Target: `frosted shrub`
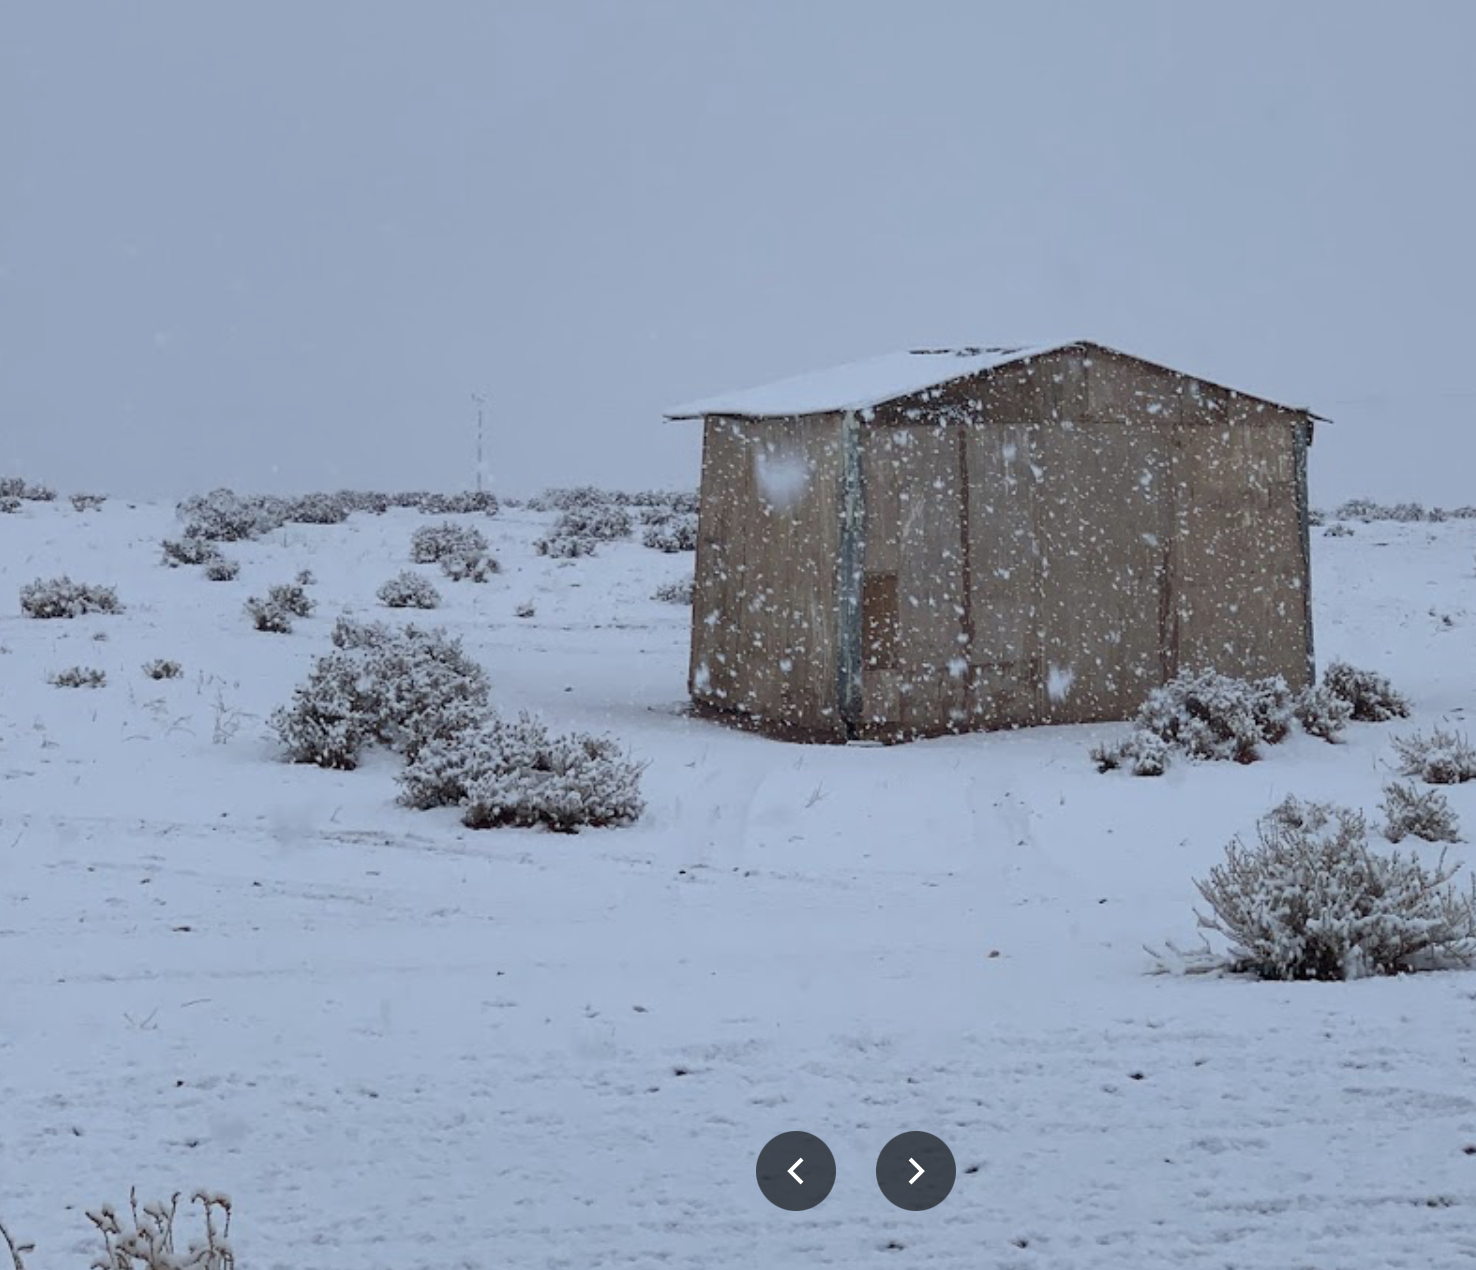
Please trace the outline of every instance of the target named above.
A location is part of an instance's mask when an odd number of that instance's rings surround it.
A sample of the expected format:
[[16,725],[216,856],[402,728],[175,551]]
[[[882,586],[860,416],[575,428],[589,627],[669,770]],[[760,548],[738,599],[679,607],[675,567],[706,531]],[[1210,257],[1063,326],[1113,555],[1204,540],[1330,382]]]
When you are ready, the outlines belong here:
[[442,557],[440,561],[442,571],[451,581],[471,581],[477,583],[484,583],[494,574],[500,571],[500,567],[495,558],[485,552],[477,551],[462,555],[447,555]]
[[1436,727],[1427,737],[1423,732],[1394,739],[1393,744],[1399,760],[1399,770],[1402,775],[1416,778],[1431,784],[1459,784],[1476,779],[1476,754],[1465,737]]
[[22,588],[20,594],[20,605],[25,615],[39,619],[70,619],[93,613],[114,615],[122,612],[123,608],[112,588],[74,582],[67,576],[50,579],[38,579]]
[[1393,974],[1469,959],[1476,948],[1476,889],[1461,895],[1450,883],[1458,869],[1441,862],[1428,871],[1417,859],[1371,852],[1362,815],[1347,809],[1311,804],[1312,815],[1298,825],[1284,815],[1267,815],[1258,823],[1258,845],[1248,849],[1237,839],[1227,846],[1226,859],[1196,886],[1212,913],[1199,915],[1200,925],[1229,939],[1232,968],[1272,980],[1347,979],[1374,974]]
[[491,516],[498,512],[498,499],[489,491],[470,491],[454,494],[435,493],[422,495],[415,506],[425,514],[442,515],[480,513]]
[[56,491],[42,484],[33,484],[22,478],[0,478],[0,498],[42,502],[50,502],[56,499]]
[[19,514],[22,510],[22,500],[18,497],[11,495],[0,495],[0,514]]
[[1158,734],[1140,727],[1123,740],[1113,743],[1105,743],[1091,749],[1091,757],[1100,773],[1123,768],[1136,776],[1162,776],[1170,762],[1169,746]]
[[1422,791],[1409,784],[1394,783],[1384,786],[1384,801],[1381,807],[1385,817],[1382,833],[1392,842],[1397,843],[1410,836],[1427,841],[1453,843],[1461,840],[1458,819],[1444,794],[1438,788]]
[[194,496],[178,504],[178,513],[185,522],[185,536],[220,541],[242,541],[256,538],[281,527],[286,521],[288,506],[285,500],[270,496],[241,496],[228,489],[218,489],[205,495]]
[[1293,701],[1291,692],[1280,676],[1251,681],[1236,679],[1213,671],[1185,672],[1151,693],[1135,717],[1137,727],[1157,735],[1165,744],[1194,758],[1251,762],[1259,757],[1259,744],[1276,744],[1285,738],[1291,726]]
[[440,594],[429,580],[414,572],[406,570],[385,582],[377,591],[378,599],[389,608],[403,608],[433,609],[439,607],[441,600]]
[[261,597],[249,597],[245,603],[244,608],[256,630],[263,632],[289,634],[293,629],[292,613],[279,604]]
[[1409,703],[1403,695],[1394,690],[1386,678],[1374,672],[1356,668],[1343,661],[1333,661],[1324,671],[1322,687],[1351,704],[1353,720],[1363,722],[1382,722],[1398,717],[1407,717],[1410,712]]
[[656,601],[680,605],[692,605],[694,595],[694,581],[690,578],[670,581],[659,586],[652,596]]
[[307,595],[302,582],[288,584],[271,585],[268,592],[268,600],[295,617],[305,618],[311,615],[317,604]]
[[526,619],[534,617],[536,613],[535,605],[531,601],[527,601],[518,604],[514,610],[514,615],[521,619]]
[[289,500],[283,511],[284,520],[289,523],[329,525],[342,523],[348,519],[350,508],[346,500],[337,494],[313,493]]
[[411,544],[411,560],[416,563],[439,563],[449,559],[462,559],[488,554],[488,541],[476,528],[447,521],[439,524],[423,526],[414,531]]
[[83,493],[76,493],[71,496],[70,501],[75,511],[82,512],[99,509],[106,503],[106,496]]
[[605,506],[614,503],[617,497],[613,492],[602,490],[592,486],[550,488],[528,500],[527,507],[532,510],[541,511],[555,510],[562,511],[574,508]]
[[413,758],[430,740],[446,740],[482,723],[487,716],[489,689],[484,671],[466,655],[460,641],[441,631],[408,626],[396,631],[380,623],[363,624],[340,618],[333,633],[334,650],[316,659],[306,683],[295,690],[292,704],[273,713],[270,722],[291,761],[347,770],[357,767],[363,749],[376,743]]
[[594,555],[597,549],[597,542],[592,538],[556,533],[537,540],[534,545],[538,554],[554,558],[571,559]]
[[1341,522],[1336,522],[1327,526],[1324,531],[1324,536],[1329,537],[1350,537],[1354,536],[1354,530],[1346,524]]
[[553,527],[552,536],[563,536],[593,539],[597,541],[615,541],[628,537],[634,528],[631,516],[622,508],[612,505],[573,506],[563,511]]
[[100,688],[106,685],[106,674],[102,669],[74,666],[50,675],[49,681],[53,686],[71,688]]
[[638,788],[642,767],[624,758],[613,739],[585,734],[551,735],[542,721],[524,713],[515,721],[492,720],[458,738],[428,744],[401,774],[402,801],[412,807],[460,806],[465,824],[472,828],[543,825],[560,832],[628,823],[638,818],[645,807]]
[[206,565],[221,558],[221,552],[218,546],[213,540],[206,538],[186,538],[179,539],[167,539],[162,542],[163,562],[170,567]]
[[648,525],[643,535],[644,546],[670,553],[696,550],[698,522],[696,517],[688,515],[673,515],[662,522]]
[[1308,734],[1333,742],[1346,727],[1353,714],[1353,707],[1350,702],[1335,693],[1325,684],[1310,686],[1297,695],[1294,707],[1295,716]]
[[[130,1193],[130,1220],[125,1224],[111,1204],[85,1213],[103,1241],[103,1249],[91,1263],[94,1270],[234,1270],[236,1263],[229,1239],[232,1206],[228,1195],[201,1191],[193,1195],[193,1202],[204,1206],[204,1239],[191,1240],[186,1251],[177,1250],[175,1229],[180,1195],[175,1193],[170,1202],[139,1205],[135,1192]],[[31,1245],[19,1243],[0,1222],[0,1237],[5,1244],[14,1270],[26,1270],[23,1255],[31,1251]]]
[[239,574],[240,568],[239,562],[223,557],[210,560],[205,566],[204,575],[208,580],[220,582],[235,580]]
[[143,672],[149,678],[155,680],[177,679],[182,677],[183,671],[179,662],[172,660],[156,659],[143,665]]

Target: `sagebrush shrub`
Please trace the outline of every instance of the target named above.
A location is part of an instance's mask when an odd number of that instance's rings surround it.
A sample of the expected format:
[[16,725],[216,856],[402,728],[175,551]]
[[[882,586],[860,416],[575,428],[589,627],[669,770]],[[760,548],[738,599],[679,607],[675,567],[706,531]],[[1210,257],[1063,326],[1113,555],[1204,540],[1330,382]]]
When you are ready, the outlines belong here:
[[464,555],[446,555],[441,558],[440,565],[443,573],[452,581],[471,581],[477,583],[485,583],[494,574],[500,571],[500,566],[495,558],[484,552],[475,552]]
[[179,679],[183,674],[183,669],[179,662],[166,659],[156,659],[144,664],[142,669],[145,675],[154,680]]
[[1126,739],[1097,745],[1089,752],[1100,773],[1123,768],[1137,776],[1162,776],[1167,769],[1170,759],[1169,744],[1156,733],[1143,728],[1136,728]]
[[385,582],[377,591],[378,599],[388,607],[399,608],[435,609],[440,605],[441,597],[434,585],[427,578],[406,569]]
[[82,512],[99,509],[106,503],[106,496],[86,493],[74,493],[69,499],[75,511]]
[[498,499],[489,491],[468,491],[454,494],[434,493],[421,495],[416,504],[417,509],[426,514],[443,515],[480,513],[491,516],[498,512]]
[[1434,784],[1459,784],[1476,779],[1476,752],[1463,735],[1436,727],[1428,736],[1423,733],[1394,738],[1393,744],[1398,757],[1400,774]]
[[1350,537],[1354,536],[1354,530],[1346,524],[1341,522],[1335,522],[1324,528],[1324,536],[1331,537]]
[[658,601],[680,605],[692,605],[694,595],[694,581],[689,578],[670,581],[659,586],[653,594],[652,598]]
[[1382,722],[1409,715],[1410,707],[1407,699],[1393,688],[1387,678],[1374,672],[1356,668],[1340,660],[1334,660],[1324,671],[1322,687],[1351,704],[1353,720],[1363,722]]
[[313,493],[288,500],[283,511],[284,521],[290,523],[325,525],[339,524],[347,520],[351,510],[346,500],[337,494]]
[[551,536],[563,536],[593,539],[597,541],[615,541],[628,537],[633,529],[632,517],[621,507],[605,504],[571,506],[561,513],[553,528]]
[[1453,843],[1460,841],[1459,821],[1446,796],[1438,789],[1420,790],[1412,785],[1392,782],[1384,786],[1384,802],[1380,805],[1384,815],[1383,834],[1395,844],[1410,836],[1427,841]]
[[463,558],[488,554],[488,542],[484,535],[474,527],[448,521],[433,525],[427,525],[416,529],[412,536],[410,556],[414,563],[439,563],[450,558]]
[[1470,958],[1476,950],[1476,889],[1460,895],[1450,883],[1458,869],[1441,861],[1428,871],[1417,859],[1371,852],[1362,814],[1324,804],[1298,805],[1300,815],[1271,814],[1258,822],[1258,844],[1248,850],[1237,838],[1226,847],[1226,860],[1195,886],[1212,911],[1198,915],[1200,925],[1229,939],[1233,968],[1270,980],[1345,979],[1374,974],[1394,974]]
[[1285,738],[1291,726],[1293,695],[1280,675],[1248,682],[1211,671],[1183,672],[1150,693],[1134,720],[1138,728],[1155,734],[1170,747],[1197,759],[1230,760],[1246,763],[1258,759],[1260,744],[1277,744]]
[[70,619],[93,613],[115,615],[124,611],[113,588],[98,585],[75,583],[66,575],[56,578],[35,580],[22,588],[20,594],[21,609],[29,617],[41,619]]
[[535,605],[530,601],[518,603],[514,610],[514,615],[519,618],[531,618],[535,616],[536,612]]
[[263,632],[289,634],[294,629],[292,612],[280,604],[269,598],[249,597],[243,607],[251,619],[256,630]]
[[54,501],[57,493],[49,487],[39,483],[33,484],[22,478],[0,478],[0,498],[42,502]]
[[642,766],[625,759],[613,739],[585,734],[551,735],[543,722],[525,713],[512,721],[490,719],[472,731],[425,746],[401,773],[402,801],[413,807],[459,806],[463,811],[463,823],[472,828],[542,825],[559,832],[629,823],[639,817],[644,805],[638,788]]
[[466,655],[460,641],[442,631],[408,626],[396,631],[381,623],[359,623],[340,618],[333,631],[334,650],[316,659],[306,682],[295,690],[292,703],[274,713],[270,721],[291,761],[347,770],[357,766],[364,748],[378,743],[412,758],[428,742],[453,736],[481,723],[488,711],[489,686],[484,671]]
[[1297,696],[1294,707],[1295,716],[1307,733],[1334,743],[1352,717],[1353,707],[1351,703],[1331,690],[1324,684],[1308,686]]
[[51,684],[58,687],[75,688],[99,688],[106,685],[106,672],[98,668],[74,666],[52,674],[48,679]]
[[593,538],[562,534],[551,534],[536,541],[534,545],[538,554],[554,558],[574,559],[596,554],[597,544]]
[[302,583],[272,585],[268,590],[267,601],[294,617],[305,618],[310,616],[316,607],[316,603],[307,593]]
[[204,569],[204,575],[208,580],[221,582],[234,580],[239,575],[240,569],[239,561],[222,557],[208,561]]
[[241,496],[228,489],[218,489],[204,495],[193,496],[178,505],[178,513],[185,522],[184,536],[219,541],[242,541],[256,538],[281,527],[286,521],[288,506],[285,500],[272,496]]
[[0,495],[0,514],[19,514],[22,510],[22,499],[12,495]]
[[643,542],[645,546],[669,553],[695,551],[697,544],[698,522],[696,516],[672,514],[661,522],[648,525],[643,535]]
[[163,555],[163,563],[171,567],[206,565],[222,558],[220,548],[213,540],[206,538],[186,538],[179,539],[165,539],[161,544]]

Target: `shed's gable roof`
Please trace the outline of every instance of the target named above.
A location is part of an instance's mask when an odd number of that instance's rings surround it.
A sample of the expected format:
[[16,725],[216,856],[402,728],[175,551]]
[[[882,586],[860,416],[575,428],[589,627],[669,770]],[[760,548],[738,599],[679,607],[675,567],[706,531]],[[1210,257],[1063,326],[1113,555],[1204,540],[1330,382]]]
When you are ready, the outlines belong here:
[[710,415],[756,418],[798,416],[835,411],[856,410],[874,406],[1014,362],[1070,346],[1058,342],[1053,344],[908,350],[783,379],[764,386],[690,402],[667,411],[665,417],[674,420],[699,418]]
[[[667,419],[679,420],[718,416],[745,418],[793,417],[840,411],[863,410],[1011,364],[1074,348],[1117,352],[1089,341],[1078,340],[1052,343],[921,349],[898,352],[854,363],[786,378],[760,387],[685,403],[664,413]],[[1211,382],[1122,352],[1122,357],[1205,383]],[[1252,400],[1265,400],[1248,393],[1237,394]],[[1300,407],[1280,406],[1284,409],[1301,411]]]

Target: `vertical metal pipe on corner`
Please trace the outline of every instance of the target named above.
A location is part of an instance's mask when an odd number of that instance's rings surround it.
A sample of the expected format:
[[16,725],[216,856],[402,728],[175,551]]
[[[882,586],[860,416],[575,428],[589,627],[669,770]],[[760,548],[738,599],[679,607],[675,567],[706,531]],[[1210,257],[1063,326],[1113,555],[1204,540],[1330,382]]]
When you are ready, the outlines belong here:
[[862,589],[864,562],[864,501],[859,424],[854,411],[846,411],[841,420],[842,460],[841,464],[840,543],[837,586],[838,604],[837,672],[838,710],[848,740],[858,736],[862,711]]

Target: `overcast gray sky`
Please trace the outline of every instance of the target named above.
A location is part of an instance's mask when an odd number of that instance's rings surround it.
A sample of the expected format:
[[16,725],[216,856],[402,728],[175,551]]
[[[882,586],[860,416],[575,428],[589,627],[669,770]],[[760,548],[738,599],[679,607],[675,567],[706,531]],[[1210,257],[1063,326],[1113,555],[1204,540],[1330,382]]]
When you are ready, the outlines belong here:
[[662,424],[660,410],[683,400],[915,344],[1085,337],[1335,417],[1313,450],[1314,498],[1358,494],[1476,504],[1471,308],[1476,291],[1476,3],[986,3],[981,0],[705,0],[163,3],[0,0],[0,471],[142,496],[226,484],[245,489],[472,485],[472,392],[487,394],[493,486],[525,492],[554,481],[695,485],[699,445],[693,425]]

